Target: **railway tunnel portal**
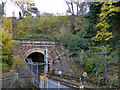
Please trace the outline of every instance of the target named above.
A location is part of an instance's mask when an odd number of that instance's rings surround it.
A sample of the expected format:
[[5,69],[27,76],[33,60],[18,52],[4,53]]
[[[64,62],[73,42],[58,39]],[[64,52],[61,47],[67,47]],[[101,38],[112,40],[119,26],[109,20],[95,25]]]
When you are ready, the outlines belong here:
[[[39,75],[42,73],[48,68],[47,72],[48,70],[48,72],[51,71],[51,67],[50,63],[52,62],[53,58],[55,58],[54,53],[53,54],[55,42],[53,41],[40,40],[36,39],[38,40],[32,39],[18,39],[16,40],[20,43],[20,47],[24,56],[25,61],[29,64],[30,68],[30,69],[34,71],[34,73],[39,73]],[[47,56],[49,57],[46,57],[46,49],[48,54]],[[33,65],[30,65],[32,61]],[[48,67],[47,65],[48,63]],[[38,68],[37,66],[38,64]],[[46,61],[47,60],[49,61]]]

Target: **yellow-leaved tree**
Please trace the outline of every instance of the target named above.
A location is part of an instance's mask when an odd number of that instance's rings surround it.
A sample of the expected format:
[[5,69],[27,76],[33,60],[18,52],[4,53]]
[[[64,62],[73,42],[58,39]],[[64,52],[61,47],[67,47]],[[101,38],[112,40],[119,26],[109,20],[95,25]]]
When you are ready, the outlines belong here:
[[[99,13],[100,21],[96,26],[97,32],[96,36],[92,38],[93,40],[98,41],[106,41],[113,37],[113,34],[110,30],[111,26],[109,18],[111,18],[111,17],[116,15],[116,14],[120,12],[120,6],[115,6],[116,3],[119,3],[117,2],[103,2],[105,3],[101,2],[99,4],[103,3],[101,10],[101,11],[100,15]],[[98,5],[97,3],[96,5]]]
[[[13,30],[12,32],[12,27],[13,23],[12,25],[12,19],[10,18],[3,17],[2,32],[2,69],[3,73],[5,73],[9,71],[11,67],[14,68],[18,67],[19,68],[22,64],[22,62],[19,56],[17,56],[13,55],[12,51],[14,46],[13,43],[14,41],[12,35]],[[24,24],[23,26],[21,22],[18,26],[19,32],[18,30],[19,34],[25,33],[24,32]]]
[[12,68],[17,68],[21,67],[23,63],[22,62],[21,58],[18,56],[13,56],[14,64],[13,62]]
[[19,23],[16,30],[17,30],[17,35],[19,36],[20,35],[24,35],[25,33],[25,25],[24,27],[23,23]]
[[[10,31],[11,27],[12,26],[6,27],[7,24],[4,22],[6,24],[3,24],[2,33],[2,67],[3,73],[6,72],[10,71],[9,70],[9,67],[11,67],[13,62],[12,59],[12,57],[11,52],[13,47],[13,43],[12,34],[10,33],[11,29]],[[6,21],[7,23],[7,18]],[[9,19],[8,20],[9,22]],[[10,29],[9,30],[9,28],[10,28]]]
[[12,33],[12,20],[10,18],[4,17],[3,18],[3,23],[2,28],[7,31],[7,32]]

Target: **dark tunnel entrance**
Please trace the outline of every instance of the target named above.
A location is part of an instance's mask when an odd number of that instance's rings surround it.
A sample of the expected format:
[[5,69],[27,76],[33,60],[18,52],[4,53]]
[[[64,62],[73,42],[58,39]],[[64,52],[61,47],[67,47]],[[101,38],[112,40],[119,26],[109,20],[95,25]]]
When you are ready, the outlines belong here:
[[36,52],[31,54],[26,58],[31,58],[33,62],[45,63],[44,62],[44,55],[41,53]]
[[[31,53],[26,59],[26,63],[28,58],[30,60],[34,63],[32,64],[30,64],[28,63],[30,67],[30,69],[36,76],[38,74],[39,77],[44,71],[44,68],[45,64],[41,65],[39,64],[45,63],[44,60],[44,55],[43,54],[38,52],[33,52],[35,53]],[[37,62],[38,64],[38,73],[37,70]]]

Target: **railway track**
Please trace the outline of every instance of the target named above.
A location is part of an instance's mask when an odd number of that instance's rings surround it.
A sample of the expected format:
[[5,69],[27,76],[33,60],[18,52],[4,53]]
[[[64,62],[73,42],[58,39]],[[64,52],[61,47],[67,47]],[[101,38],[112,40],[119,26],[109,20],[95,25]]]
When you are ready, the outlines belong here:
[[[64,75],[61,76],[61,77],[68,80],[74,80],[79,81],[79,77],[70,76]],[[58,76],[59,78],[59,75],[55,75]]]
[[51,79],[57,82],[59,82],[64,85],[71,88],[76,89],[80,88],[79,87],[79,85],[73,84],[67,81],[59,80],[58,79],[50,78]]
[[[79,82],[80,81],[79,77],[70,76],[62,75],[62,78],[69,80],[74,80]],[[87,78],[86,81],[95,85],[97,83],[93,80],[91,80],[91,78]],[[85,82],[83,80],[82,78],[82,82]]]
[[[56,79],[50,77],[50,79],[56,81],[56,82],[60,82],[61,84],[66,86],[74,90],[99,90],[103,90],[104,88],[97,87],[95,88],[87,86],[85,86],[81,89],[80,88],[78,84],[73,84],[67,81],[60,80]],[[114,89],[113,88],[113,90],[114,90]],[[116,90],[116,89],[115,88],[115,90]]]
[[79,80],[79,78],[77,77],[70,76],[62,75],[63,78],[70,80]]
[[[71,88],[76,89],[78,90],[80,86],[79,84],[74,84],[68,81],[62,80],[63,79],[59,80],[51,77],[49,78],[57,82],[59,82],[64,85]],[[62,78],[70,80],[78,80],[79,82],[79,78],[78,77],[68,76],[62,75]],[[86,86],[84,86],[84,90],[92,90],[92,87]],[[58,76],[59,76],[59,75],[58,74]]]

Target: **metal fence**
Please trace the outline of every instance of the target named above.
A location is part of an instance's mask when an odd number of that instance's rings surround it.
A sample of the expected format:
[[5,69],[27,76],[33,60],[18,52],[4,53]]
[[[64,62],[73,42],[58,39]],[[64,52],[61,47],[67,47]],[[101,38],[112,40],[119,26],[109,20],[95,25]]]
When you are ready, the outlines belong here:
[[[45,67],[46,63],[42,63],[32,62],[33,63],[28,63],[30,68],[32,77],[33,79],[32,80],[33,86],[37,87],[38,88],[64,88],[65,86],[60,84],[60,82],[56,82],[47,78],[47,80],[48,81],[44,82],[40,79],[40,77],[42,73],[41,68],[40,70],[41,66],[43,66],[45,70]],[[43,70],[43,72],[44,72],[44,71]]]
[[[40,88],[39,87],[40,79],[40,75],[44,72],[46,71],[46,65],[51,64],[49,63],[43,63],[37,62],[33,62],[32,59],[27,59],[27,60],[30,70],[32,76],[32,80],[33,86]],[[48,69],[48,66],[47,67]]]
[[16,75],[12,77],[6,78],[4,78],[0,79],[2,81],[1,86],[4,88],[12,88],[17,87],[18,74],[17,72]]

